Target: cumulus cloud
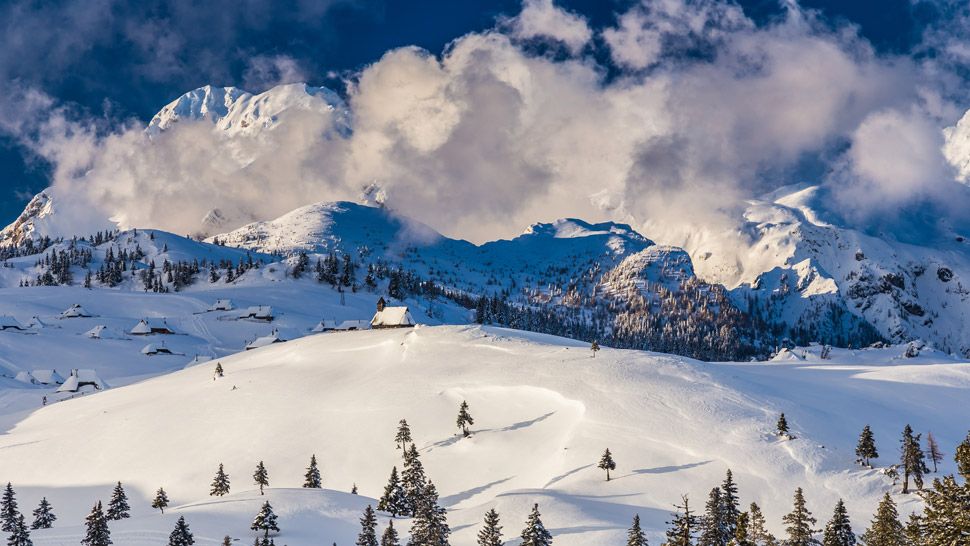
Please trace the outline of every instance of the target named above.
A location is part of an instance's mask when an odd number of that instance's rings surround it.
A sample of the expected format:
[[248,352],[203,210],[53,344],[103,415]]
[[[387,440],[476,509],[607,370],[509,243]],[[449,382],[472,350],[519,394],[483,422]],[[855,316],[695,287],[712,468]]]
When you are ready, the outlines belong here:
[[[211,124],[178,123],[163,135],[148,139],[136,124],[107,133],[53,114],[43,129],[9,128],[27,135],[35,150],[56,162],[55,185],[80,192],[122,223],[194,233],[207,210],[218,207],[234,226],[249,220],[270,218],[315,200],[357,199],[364,189],[393,209],[420,219],[448,235],[477,240],[513,236],[531,223],[567,216],[628,221],[654,239],[681,245],[701,229],[741,233],[738,210],[748,199],[797,181],[798,166],[807,156],[829,161],[830,174],[824,181],[840,197],[829,205],[847,218],[860,218],[914,198],[945,200],[954,176],[943,155],[943,129],[959,109],[946,87],[943,67],[928,67],[909,57],[878,55],[853,27],[830,26],[792,3],[786,17],[758,26],[735,5],[711,1],[647,0],[618,15],[615,26],[602,31],[602,45],[591,40],[587,23],[550,3],[528,0],[517,19],[500,23],[495,29],[459,37],[440,56],[411,46],[390,51],[351,79],[346,95],[354,127],[349,135],[333,130],[334,113],[309,99],[279,116],[271,129],[230,138]],[[286,81],[300,72],[284,58],[264,57],[251,62],[254,82]],[[524,37],[543,35],[563,41],[574,54],[566,58],[535,54],[522,44]],[[597,47],[630,70],[609,79],[589,49]],[[36,110],[57,110],[38,95]]]
[[521,39],[548,38],[558,41],[565,45],[573,55],[578,54],[591,40],[593,33],[584,17],[568,12],[553,4],[553,0],[525,0],[520,14],[509,21],[513,36]]

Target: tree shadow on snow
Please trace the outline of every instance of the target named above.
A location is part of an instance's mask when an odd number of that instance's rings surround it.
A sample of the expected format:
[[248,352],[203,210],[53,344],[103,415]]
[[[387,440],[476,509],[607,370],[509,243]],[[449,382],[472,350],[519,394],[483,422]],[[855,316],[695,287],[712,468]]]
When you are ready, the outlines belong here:
[[453,506],[459,503],[485,491],[492,487],[506,482],[514,478],[511,476],[506,478],[499,480],[445,497],[441,498],[441,504],[445,506]]
[[[501,432],[508,432],[523,429],[534,425],[547,419],[557,413],[553,411],[533,419],[519,422],[500,428],[483,429],[470,431],[471,436],[482,434]],[[451,437],[434,443],[421,450],[424,451],[430,451],[437,447],[447,447],[455,444],[464,438],[461,434],[456,434]]]
[[637,469],[633,470],[630,474],[614,477],[613,480],[616,480],[636,475],[651,474],[663,474],[676,472],[702,466],[714,462],[711,460],[685,464],[651,468]]

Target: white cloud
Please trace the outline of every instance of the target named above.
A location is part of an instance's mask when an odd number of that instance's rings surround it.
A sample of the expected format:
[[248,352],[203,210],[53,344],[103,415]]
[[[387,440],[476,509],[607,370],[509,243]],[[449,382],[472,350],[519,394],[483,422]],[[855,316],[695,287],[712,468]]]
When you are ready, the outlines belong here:
[[589,27],[585,18],[555,6],[552,0],[524,0],[522,12],[509,22],[512,30],[512,35],[521,39],[530,39],[539,37],[550,38],[562,42],[574,56],[582,51],[592,38],[592,31]]

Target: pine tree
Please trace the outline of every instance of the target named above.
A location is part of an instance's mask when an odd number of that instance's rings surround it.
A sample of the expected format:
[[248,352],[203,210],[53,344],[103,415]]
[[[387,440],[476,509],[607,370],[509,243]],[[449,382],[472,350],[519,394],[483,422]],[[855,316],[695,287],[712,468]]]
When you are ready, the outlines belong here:
[[498,512],[494,508],[486,512],[484,519],[484,525],[477,535],[477,546],[503,546],[500,519]]
[[592,357],[595,358],[596,354],[600,349],[600,345],[598,344],[597,340],[595,340],[591,343],[591,347]]
[[427,481],[421,461],[415,445],[411,444],[410,448],[406,451],[404,461],[404,466],[401,476],[402,485],[405,495],[405,511],[413,517],[424,493]]
[[360,519],[361,527],[361,531],[355,543],[356,546],[379,546],[377,536],[377,520],[376,515],[371,505],[367,505],[363,515]]
[[821,544],[813,537],[815,531],[813,527],[818,522],[807,508],[802,488],[797,488],[794,495],[793,506],[793,511],[781,518],[786,525],[786,532],[788,536],[786,542],[786,546],[809,546]]
[[749,514],[746,512],[740,512],[736,520],[735,531],[731,541],[727,544],[730,546],[756,546],[752,540],[749,533]]
[[12,532],[15,528],[19,512],[15,494],[12,484],[9,481],[4,490],[0,504],[0,530],[8,533]]
[[910,476],[918,491],[923,489],[923,474],[928,471],[925,464],[924,454],[920,446],[920,435],[914,435],[911,427],[907,424],[904,429],[901,441],[901,464],[903,468],[903,486],[902,493],[908,493]]
[[469,437],[470,433],[468,427],[469,425],[473,425],[474,421],[468,410],[469,408],[467,401],[463,401],[460,407],[456,422],[464,437]]
[[[628,539],[627,546],[648,546],[647,538],[642,530],[639,516],[637,513],[634,517],[631,527],[628,532]],[[501,543],[497,543],[498,546],[501,546]]]
[[871,525],[861,537],[866,546],[904,546],[905,532],[899,520],[896,507],[888,491],[881,501]]
[[832,518],[826,525],[823,536],[822,546],[854,546],[856,543],[856,538],[852,530],[847,510],[842,499],[838,500]]
[[268,473],[263,462],[264,461],[259,461],[256,469],[253,475],[254,483],[259,486],[261,495],[265,494],[264,493],[264,487],[270,486],[269,485]]
[[321,488],[322,486],[321,475],[319,471],[315,454],[311,455],[310,462],[305,474],[303,488]]
[[222,367],[220,362],[217,362],[216,365],[215,371],[215,375],[218,377],[224,377],[224,372],[223,367]]
[[108,521],[104,514],[100,500],[93,508],[91,512],[86,518],[86,531],[85,538],[80,542],[86,546],[108,546],[112,544],[110,537],[110,531],[108,527]]
[[176,524],[175,528],[170,535],[169,540],[169,546],[190,546],[195,543],[194,538],[183,516],[180,516]]
[[394,517],[407,512],[407,501],[404,490],[401,485],[397,470],[395,465],[392,470],[388,483],[378,504],[377,509],[384,512],[389,513]]
[[398,533],[393,524],[393,520],[390,520],[381,538],[380,546],[400,546],[399,537]]
[[759,506],[755,503],[751,503],[749,508],[750,516],[749,520],[750,522],[748,534],[753,544],[757,546],[777,546],[778,541],[771,533],[767,531],[765,518]]
[[860,463],[871,468],[871,459],[879,458],[875,443],[873,434],[869,425],[866,425],[860,435],[855,453],[858,458]]
[[675,505],[676,512],[673,513],[673,519],[667,524],[671,526],[666,532],[667,541],[665,542],[665,546],[693,546],[694,542],[694,537],[698,523],[698,518],[690,510],[688,497],[684,494],[681,505]]
[[265,501],[262,506],[259,512],[255,517],[251,525],[250,529],[257,532],[264,531],[264,539],[268,539],[269,531],[279,532],[280,530],[277,524],[277,517],[272,508],[269,501]]
[[40,502],[38,508],[33,511],[34,520],[31,526],[32,529],[47,529],[52,527],[57,518],[55,514],[53,513],[51,504],[47,500],[45,496]]
[[930,460],[933,464],[933,471],[935,474],[938,470],[938,464],[944,460],[944,455],[931,431],[927,435],[927,454]]
[[955,453],[955,460],[957,464],[959,474],[968,482],[970,482],[970,431],[967,436],[958,446]]
[[224,496],[230,492],[230,483],[229,476],[225,473],[223,464],[220,463],[210,489],[210,496]]
[[400,419],[399,425],[395,439],[398,449],[407,450],[407,444],[412,442],[411,432],[408,424],[405,419]]
[[425,488],[424,495],[420,498],[412,524],[409,546],[449,546],[448,538],[451,532],[446,520],[446,511],[438,505],[438,496],[435,486],[429,480]]
[[932,546],[943,545],[965,545],[970,534],[970,484],[959,485],[953,476],[947,476],[942,479],[935,479],[931,488],[923,491],[921,495],[925,502],[924,515],[925,543]]
[[727,469],[725,479],[722,484],[721,489],[721,495],[724,514],[723,516],[727,526],[729,538],[734,536],[735,538],[737,523],[741,513],[740,508],[740,503],[737,484],[733,479],[733,474],[731,469]]
[[15,522],[13,531],[8,539],[7,546],[34,546],[30,538],[30,533],[23,514],[19,514]]
[[904,532],[905,534],[905,546],[931,546],[926,542],[925,535],[925,526],[923,522],[923,518],[915,513],[910,513]]
[[164,510],[169,504],[169,500],[166,493],[163,488],[159,488],[157,491],[152,503],[151,507],[160,510],[164,515]]
[[223,540],[221,546],[232,546],[232,538],[228,535],[226,535]]
[[698,541],[698,546],[726,546],[732,537],[726,520],[721,490],[718,486],[711,490],[707,503],[705,505],[705,513],[701,520],[701,534]]
[[786,418],[784,413],[781,413],[776,425],[777,435],[784,438],[790,438],[790,429]]
[[606,481],[610,481],[610,471],[616,469],[616,465],[611,453],[608,447],[603,454],[598,464],[598,468],[606,471]]
[[127,496],[119,480],[113,490],[106,513],[107,520],[118,520],[130,518],[130,508]]
[[356,483],[353,483],[352,486],[350,493],[354,495],[357,495],[358,493],[358,489]]
[[523,530],[521,536],[522,539],[521,546],[548,546],[552,544],[552,536],[545,528],[541,520],[538,508],[538,504],[534,504],[533,510],[527,520],[526,526]]

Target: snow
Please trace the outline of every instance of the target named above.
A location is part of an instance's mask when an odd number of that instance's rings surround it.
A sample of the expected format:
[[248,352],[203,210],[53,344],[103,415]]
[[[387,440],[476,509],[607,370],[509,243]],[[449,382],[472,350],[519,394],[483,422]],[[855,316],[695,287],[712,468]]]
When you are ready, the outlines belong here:
[[[587,344],[554,337],[479,326],[422,326],[303,338],[218,358],[226,376],[214,379],[212,362],[134,382],[121,378],[121,386],[17,414],[0,438],[0,465],[13,477],[22,507],[48,496],[60,518],[54,530],[33,532],[37,546],[78,542],[85,513],[121,479],[132,500],[133,519],[111,524],[115,543],[138,546],[163,540],[179,516],[185,516],[200,543],[214,543],[227,533],[247,544],[253,537],[247,526],[264,498],[274,503],[283,532],[275,542],[292,546],[354,542],[362,509],[380,494],[391,467],[402,462],[392,440],[399,419],[408,418],[428,474],[438,487],[458,546],[471,546],[485,510],[498,509],[508,536],[515,536],[536,501],[558,546],[604,546],[621,542],[633,513],[639,513],[652,544],[660,542],[671,505],[685,492],[698,504],[731,467],[745,503],[759,501],[776,533],[795,487],[804,487],[810,508],[823,521],[839,498],[844,498],[859,532],[890,482],[880,472],[855,466],[853,450],[858,433],[868,423],[884,456],[875,465],[890,463],[900,430],[909,422],[919,433],[929,430],[950,451],[964,437],[969,416],[970,364],[928,349],[912,360],[903,357],[904,347],[853,351],[834,348],[825,360],[818,346],[793,349],[800,359],[773,363],[708,364],[666,355],[604,348],[593,358]],[[310,454],[316,454],[324,477],[324,490],[299,489]],[[221,462],[230,476],[233,494],[222,498],[208,497],[209,481]],[[476,421],[470,438],[460,438],[453,417],[464,399]],[[271,487],[262,498],[248,479],[259,459],[269,468]],[[608,446],[620,466],[609,484],[594,464]],[[779,412],[786,412],[797,440],[781,441],[771,433]],[[149,508],[151,494],[163,485],[174,504],[163,516]],[[919,508],[917,497],[896,495],[902,514]],[[250,328],[258,325],[213,319],[205,324]],[[7,388],[0,395],[5,400],[19,390]],[[954,464],[947,459],[941,472],[953,472]],[[140,295],[142,299],[162,301],[174,298]],[[346,493],[356,482],[361,495]],[[394,524],[406,533],[407,519]],[[206,309],[202,299],[189,307]]]
[[26,328],[15,318],[11,316],[7,315],[0,315],[0,331],[9,329],[18,330],[25,330]]
[[285,340],[280,338],[278,331],[274,330],[268,335],[256,338],[245,346],[246,350],[258,349],[259,348],[266,347],[273,344],[284,342]]

